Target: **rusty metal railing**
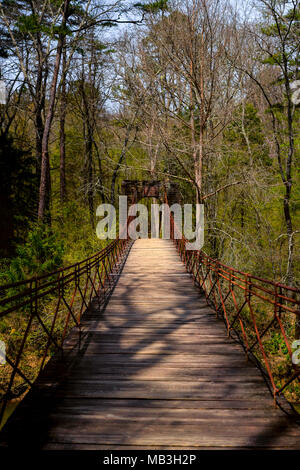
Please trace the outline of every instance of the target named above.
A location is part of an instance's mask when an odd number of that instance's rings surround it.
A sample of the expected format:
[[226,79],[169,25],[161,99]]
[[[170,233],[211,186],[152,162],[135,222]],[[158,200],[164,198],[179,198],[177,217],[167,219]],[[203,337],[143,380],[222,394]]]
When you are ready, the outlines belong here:
[[293,362],[293,351],[292,346],[295,340],[299,340],[300,308],[300,293],[298,289],[257,277],[232,268],[210,257],[201,251],[187,251],[186,246],[187,240],[183,237],[178,237],[177,230],[171,215],[171,237],[174,242],[187,270],[192,276],[196,285],[202,290],[208,303],[214,308],[217,317],[221,317],[224,321],[228,332],[228,336],[234,334],[242,345],[248,358],[250,356],[256,360],[268,380],[275,401],[282,392],[290,402],[300,402],[300,365]]
[[97,254],[85,260],[54,272],[17,283],[0,286],[0,338],[6,345],[6,364],[0,366],[0,424],[7,405],[12,398],[22,395],[31,387],[44,368],[49,358],[58,351],[63,351],[65,340],[72,327],[78,330],[78,340],[81,334],[81,319],[84,311],[89,309],[92,299],[97,299],[100,305],[105,302],[111,292],[126,255],[132,242],[128,240],[117,239]]

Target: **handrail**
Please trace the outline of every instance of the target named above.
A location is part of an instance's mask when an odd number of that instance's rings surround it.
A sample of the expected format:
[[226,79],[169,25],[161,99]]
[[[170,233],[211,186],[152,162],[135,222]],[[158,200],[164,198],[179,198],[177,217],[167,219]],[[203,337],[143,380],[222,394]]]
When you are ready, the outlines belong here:
[[[0,401],[0,424],[8,402],[15,396],[28,390],[33,384],[44,368],[51,354],[63,349],[66,338],[71,329],[75,328],[78,332],[78,339],[81,334],[81,319],[84,311],[88,309],[93,298],[97,299],[99,306],[105,303],[113,287],[116,276],[111,276],[119,273],[126,254],[132,243],[130,240],[118,238],[98,253],[82,261],[46,274],[15,283],[0,286],[0,320],[4,323],[2,329],[8,330],[2,335],[7,347],[6,364],[1,366],[2,378]],[[46,305],[51,309],[51,313],[46,313]],[[38,351],[34,349],[34,342],[38,343]]]
[[223,317],[229,336],[234,332],[240,342],[244,347],[247,358],[251,355],[256,361],[269,381],[275,402],[280,394],[284,393],[290,402],[300,401],[300,366],[292,362],[292,342],[299,339],[300,309],[300,290],[293,287],[261,278],[230,267],[210,257],[202,251],[190,251],[186,249],[187,240],[179,233],[171,213],[171,238],[175,244],[188,272],[192,275],[195,283],[204,292],[207,303],[213,306],[217,317]]
[[[16,283],[11,283],[0,287],[0,321],[10,320],[6,325],[11,331],[11,326],[15,323],[17,336],[11,340],[9,332],[4,335],[8,340],[7,363],[2,367],[4,372],[3,392],[0,398],[0,424],[7,404],[11,398],[33,386],[34,382],[44,368],[51,354],[57,351],[63,351],[66,338],[72,328],[78,331],[79,339],[81,334],[81,319],[84,311],[88,309],[94,297],[98,300],[99,306],[105,303],[114,285],[113,275],[119,273],[125,256],[132,242],[128,240],[117,239],[98,253],[84,260],[53,272]],[[235,334],[245,349],[246,355],[256,359],[270,383],[274,399],[288,390],[290,402],[295,396],[300,397],[300,368],[292,362],[292,341],[296,338],[293,329],[296,322],[300,320],[300,293],[298,289],[258,277],[230,267],[200,251],[190,251],[186,249],[187,240],[183,236],[177,237],[174,220],[171,214],[171,236],[188,271],[205,295],[208,304],[214,307],[217,316],[224,320],[229,335]],[[39,357],[33,347],[35,340],[39,345]],[[45,304],[51,307],[51,313],[45,312]]]

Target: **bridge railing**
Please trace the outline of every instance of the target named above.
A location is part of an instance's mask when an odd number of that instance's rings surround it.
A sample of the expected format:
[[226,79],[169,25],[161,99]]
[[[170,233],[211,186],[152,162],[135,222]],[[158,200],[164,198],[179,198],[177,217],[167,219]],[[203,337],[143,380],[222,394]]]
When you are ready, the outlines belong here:
[[63,352],[65,342],[68,334],[73,327],[78,333],[78,341],[82,332],[81,319],[83,314],[90,306],[92,299],[97,299],[100,305],[106,301],[113,287],[116,276],[121,268],[125,253],[130,245],[130,241],[117,239],[97,254],[83,261],[47,274],[27,280],[5,285],[0,287],[0,339],[6,347],[6,357],[2,357],[0,368],[0,424],[8,402],[14,398],[23,395],[30,388],[45,366],[50,357],[57,351]]
[[217,316],[223,319],[227,327],[228,335],[235,334],[244,347],[247,357],[251,354],[261,368],[267,378],[275,400],[282,392],[290,402],[300,402],[300,364],[298,364],[300,355],[294,353],[293,345],[299,349],[300,343],[294,341],[300,339],[300,291],[292,287],[270,281],[232,268],[212,258],[200,251],[187,251],[185,237],[176,239],[176,228],[173,220],[171,232],[171,236],[189,273],[193,276],[194,281],[204,293],[208,303],[214,307]]

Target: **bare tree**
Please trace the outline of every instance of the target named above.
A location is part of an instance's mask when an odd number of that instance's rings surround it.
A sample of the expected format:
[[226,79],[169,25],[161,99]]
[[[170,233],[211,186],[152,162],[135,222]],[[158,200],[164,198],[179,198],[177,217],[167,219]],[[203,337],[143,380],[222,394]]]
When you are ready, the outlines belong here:
[[[297,20],[299,13],[299,1],[282,2],[278,0],[260,0],[255,3],[263,15],[263,21],[257,24],[249,25],[236,31],[236,54],[234,58],[234,63],[237,69],[241,71],[252,80],[261,94],[270,118],[270,129],[272,137],[270,141],[270,154],[275,156],[277,160],[277,166],[284,188],[283,209],[288,245],[287,265],[285,279],[292,286],[294,282],[293,267],[294,243],[295,232],[293,226],[291,210],[291,199],[293,180],[293,167],[295,151],[295,140],[296,108],[292,100],[292,93],[291,82],[297,79],[299,71],[298,66],[300,46],[299,35],[297,40]],[[255,61],[249,58],[249,48],[252,44],[252,57],[256,57]],[[248,60],[242,53],[247,47],[248,53]],[[282,128],[285,121],[286,123],[285,129]]]

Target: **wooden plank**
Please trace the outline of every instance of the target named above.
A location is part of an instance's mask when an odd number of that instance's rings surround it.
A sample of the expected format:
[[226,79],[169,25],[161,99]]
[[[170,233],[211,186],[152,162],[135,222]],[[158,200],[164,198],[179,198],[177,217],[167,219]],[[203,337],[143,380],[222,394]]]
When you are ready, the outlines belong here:
[[[159,369],[147,371],[134,368],[119,369],[109,368],[103,368],[100,370],[96,370],[86,371],[90,380],[96,380],[102,377],[103,381],[110,381],[118,379],[120,380],[161,381],[162,379],[166,382],[172,381],[199,382],[209,381],[207,379],[214,379],[214,382],[227,383],[237,382],[250,383],[254,386],[263,384],[263,378],[256,375],[245,374],[241,374],[238,376],[235,374],[222,374],[220,369],[219,375],[214,371],[210,374],[205,375],[198,369],[193,371],[179,372],[177,368],[169,369]],[[75,379],[82,377],[84,370],[80,368],[72,371],[72,377]]]
[[[227,416],[223,418],[215,419],[210,419],[210,417],[202,417],[186,419],[178,416],[168,416],[170,415],[155,417],[148,416],[133,417],[129,415],[122,418],[114,413],[108,413],[100,416],[95,413],[75,415],[68,413],[56,412],[47,416],[47,421],[52,429],[53,436],[56,432],[65,432],[67,436],[69,432],[74,434],[74,426],[80,426],[80,431],[86,435],[101,435],[105,434],[113,436],[120,433],[120,429],[123,429],[125,433],[129,432],[134,438],[138,429],[142,429],[143,434],[148,438],[154,434],[168,434],[174,438],[179,430],[183,435],[183,437],[205,435],[233,437],[251,436],[259,429],[262,434],[277,437],[274,428],[278,430],[284,430],[284,437],[293,438],[300,436],[298,426],[291,424],[288,419],[275,417],[270,418],[252,419],[248,417],[242,422],[237,422],[237,418],[233,419]],[[42,418],[39,416],[36,422],[42,422]],[[162,416],[165,410],[161,410]]]
[[[226,348],[221,345],[217,345],[213,344],[209,345],[202,345],[190,343],[191,344],[181,344],[177,343],[172,345],[165,342],[156,341],[155,344],[146,345],[142,341],[138,344],[132,346],[127,343],[123,344],[123,348],[119,343],[107,343],[99,341],[101,342],[90,343],[86,351],[87,354],[112,354],[116,353],[125,354],[154,354],[162,353],[166,354],[171,352],[176,353],[188,354],[197,351],[201,354],[209,355],[211,353],[215,355],[219,354],[222,355],[227,353]],[[229,354],[234,354],[234,348]],[[237,352],[240,352],[237,347]]]
[[[207,447],[199,446],[195,447],[190,445],[184,447],[182,446],[176,446],[160,445],[150,446],[141,445],[143,446],[133,445],[120,445],[108,444],[110,445],[93,444],[59,443],[53,442],[47,444],[43,450],[54,451],[58,450],[71,451],[81,450],[86,451],[106,451],[110,450],[113,451],[115,450],[132,452],[140,450],[145,450],[155,452],[159,450],[168,451],[176,450],[191,451],[219,451],[248,450],[253,450],[253,446],[247,447],[237,446],[239,447],[231,447],[205,446]],[[272,447],[272,450],[287,450],[294,451],[299,448],[288,448],[280,445],[280,448],[276,447]],[[259,450],[264,451],[270,449],[268,445],[264,447],[262,445]]]
[[[100,418],[112,413],[117,417],[124,418],[130,416],[132,419],[168,417],[171,419],[178,418],[185,420],[196,419],[207,419],[216,421],[219,419],[235,419],[239,418],[242,421],[248,419],[254,420],[263,418],[267,420],[275,418],[278,421],[282,420],[290,423],[291,421],[289,417],[283,414],[279,416],[278,411],[275,407],[270,407],[266,406],[254,408],[245,408],[246,401],[239,402],[233,401],[213,402],[215,401],[187,401],[183,400],[179,401],[171,400],[167,401],[163,400],[133,400],[127,399],[123,400],[113,399],[76,399],[65,398],[56,403],[55,412],[59,413],[74,414],[90,414],[94,413]],[[33,415],[36,410],[32,410]]]
[[[139,365],[141,367],[148,367],[158,362],[166,367],[172,365],[175,367],[190,367],[190,365],[200,366],[211,368],[231,365],[230,366],[245,368],[247,364],[243,356],[237,358],[234,352],[231,354],[226,356],[227,361],[224,361],[224,357],[222,354],[218,355],[201,355],[196,353],[192,355],[189,354],[171,355],[167,352],[160,351],[160,353],[156,355],[139,353],[132,356],[132,354],[123,352],[107,354],[90,354],[85,350],[84,357],[80,363],[84,366],[92,363],[95,368],[101,364],[117,364],[126,366],[130,359],[131,364]],[[76,350],[74,353],[74,357],[78,357]]]
[[70,378],[67,383],[61,385],[57,391],[56,396],[62,397],[66,396],[70,397],[105,398],[115,398],[166,399],[164,400],[173,399],[206,399],[208,395],[212,399],[217,400],[230,399],[234,400],[239,399],[245,399],[253,401],[259,400],[265,398],[266,400],[271,399],[268,391],[263,387],[254,386],[254,384],[234,383],[206,382],[197,382],[191,383],[187,382],[149,381],[119,381],[115,380],[110,382],[101,380],[77,380]]
[[132,424],[128,430],[123,430],[118,427],[114,433],[105,434],[103,430],[95,433],[89,433],[86,428],[82,428],[80,433],[75,434],[73,428],[69,426],[62,426],[55,430],[52,428],[49,432],[48,442],[95,444],[109,445],[120,445],[125,441],[132,446],[147,446],[168,445],[175,442],[178,446],[213,447],[239,447],[260,448],[275,448],[282,447],[292,449],[292,448],[299,449],[299,439],[288,432],[285,427],[279,428],[274,432],[266,430],[262,427],[258,427],[250,428],[243,433],[239,433],[237,428],[232,434],[226,427],[208,427],[208,425],[194,427],[190,425],[177,427],[163,426],[148,426],[145,432],[145,427],[139,424],[135,426]]
[[1,445],[12,447],[33,442],[37,448],[50,449],[223,449],[300,449],[300,428],[292,419],[273,406],[273,401],[260,372],[252,363],[246,362],[244,351],[233,339],[228,338],[224,324],[207,305],[205,300],[193,283],[170,242],[162,240],[139,240],[132,248],[122,274],[105,311],[100,311],[97,302],[93,302],[90,310],[83,319],[81,343],[78,347],[78,333],[71,334],[66,344],[64,358],[52,358],[32,391],[26,397],[4,431]]

